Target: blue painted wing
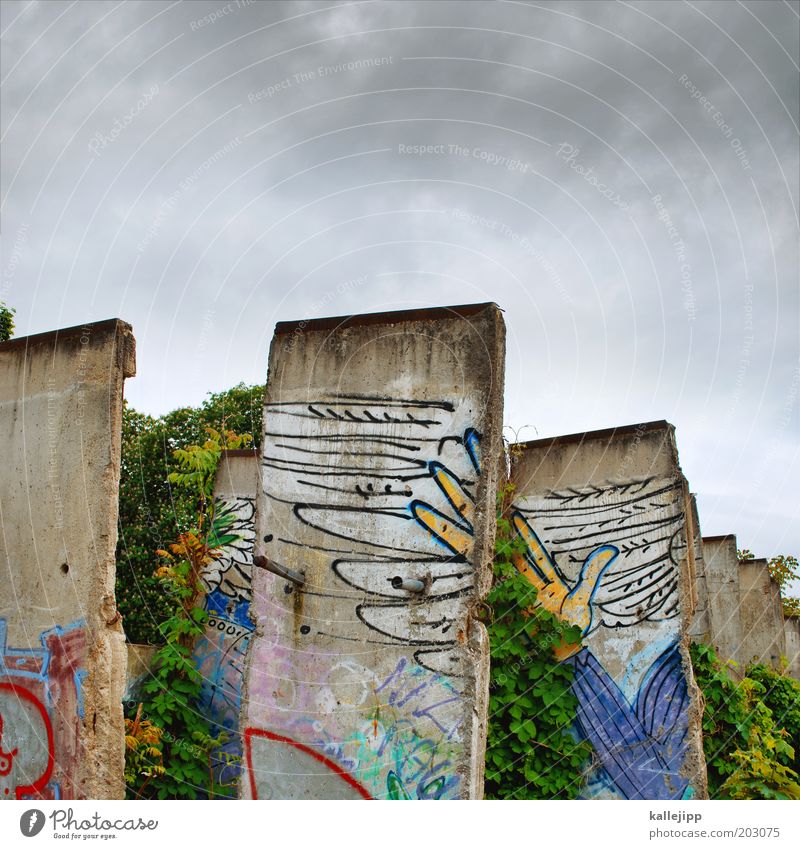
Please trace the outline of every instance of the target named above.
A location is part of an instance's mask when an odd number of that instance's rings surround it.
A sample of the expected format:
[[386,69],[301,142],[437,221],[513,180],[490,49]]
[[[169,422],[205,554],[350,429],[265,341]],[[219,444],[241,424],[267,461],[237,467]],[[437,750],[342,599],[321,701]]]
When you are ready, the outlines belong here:
[[680,652],[677,645],[673,644],[657,659],[647,672],[636,699],[635,710],[647,734],[660,743],[663,756],[671,768],[672,773],[677,774],[681,767],[685,750],[685,743],[688,732],[688,692]]
[[[682,742],[685,735],[685,710],[678,710],[678,700],[668,702],[666,706],[660,703],[667,693],[680,692],[675,673],[682,675],[680,663],[676,667],[673,660],[662,655],[648,672],[634,708],[628,702],[616,684],[588,649],[583,649],[571,659],[576,671],[573,689],[579,701],[577,719],[584,736],[594,747],[606,772],[621,794],[628,799],[680,799],[688,782],[680,776],[674,765],[682,763]],[[663,729],[662,739],[652,736],[650,731],[656,728]]]

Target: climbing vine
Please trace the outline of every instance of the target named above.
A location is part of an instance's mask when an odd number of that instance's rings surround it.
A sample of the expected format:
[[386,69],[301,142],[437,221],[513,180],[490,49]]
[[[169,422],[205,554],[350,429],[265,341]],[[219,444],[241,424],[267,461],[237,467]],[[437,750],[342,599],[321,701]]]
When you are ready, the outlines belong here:
[[487,599],[492,614],[488,627],[491,650],[489,721],[485,785],[485,797],[491,799],[574,799],[583,785],[583,770],[590,758],[592,750],[588,743],[578,740],[573,732],[578,702],[571,688],[575,669],[569,664],[559,663],[554,656],[555,649],[580,641],[581,629],[561,620],[538,603],[536,590],[514,565],[514,557],[524,555],[525,543],[514,531],[510,515],[515,486],[507,482],[499,492],[497,502],[497,526],[494,561],[494,584]]
[[204,569],[219,556],[228,538],[226,534],[230,514],[215,511],[213,489],[216,470],[224,449],[239,449],[251,441],[251,436],[207,427],[207,441],[174,451],[179,468],[168,476],[171,484],[189,494],[197,509],[195,525],[179,535],[176,542],[156,552],[161,562],[155,573],[169,602],[170,614],[159,626],[160,637],[163,643],[154,656],[151,676],[142,687],[144,698],[134,717],[126,722],[126,779],[131,797],[168,799],[224,796],[232,794],[233,785],[216,782],[221,766],[230,766],[234,759],[222,749],[230,737],[226,732],[216,732],[198,709],[203,678],[191,657],[195,640],[203,633],[207,615],[201,604],[203,589],[201,578]]
[[774,688],[776,694],[772,697],[763,682],[778,673],[766,674],[763,667],[752,667],[753,677],[748,676],[736,683],[710,646],[698,644],[690,646],[695,677],[705,699],[703,722],[703,743],[707,767],[710,798],[723,799],[800,799],[800,786],[797,773],[792,767],[795,757],[790,733],[772,711],[769,700],[775,705],[791,700],[791,707],[796,709],[798,687],[794,682]]

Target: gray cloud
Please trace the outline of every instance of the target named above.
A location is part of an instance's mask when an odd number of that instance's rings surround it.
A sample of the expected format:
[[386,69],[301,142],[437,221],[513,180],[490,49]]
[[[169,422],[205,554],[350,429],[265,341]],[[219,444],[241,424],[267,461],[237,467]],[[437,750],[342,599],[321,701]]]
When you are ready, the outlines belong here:
[[263,380],[271,331],[276,320],[493,299],[505,309],[509,332],[507,421],[527,438],[666,417],[677,425],[684,469],[698,493],[704,533],[738,532],[742,544],[764,554],[800,550],[797,500],[800,334],[798,299],[798,3],[777,2],[376,3],[10,2],[2,4],[3,297],[18,307],[19,333],[118,315],[133,323],[139,344],[139,376],[127,386],[129,399],[139,408],[158,413],[239,381]]

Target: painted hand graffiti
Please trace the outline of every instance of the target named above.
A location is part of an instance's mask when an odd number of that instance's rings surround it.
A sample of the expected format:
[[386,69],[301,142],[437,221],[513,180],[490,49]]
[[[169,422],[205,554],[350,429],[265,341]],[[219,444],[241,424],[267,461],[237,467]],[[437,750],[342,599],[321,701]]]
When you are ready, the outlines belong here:
[[[575,667],[574,691],[578,699],[578,729],[594,748],[604,769],[593,781],[593,793],[633,799],[681,799],[689,783],[680,773],[686,754],[688,694],[677,638],[676,578],[683,522],[677,486],[650,480],[550,493],[545,500],[528,501],[511,516],[518,534],[526,542],[526,551],[515,564],[537,589],[540,601],[552,612],[581,627],[586,647],[564,646],[558,656]],[[643,627],[647,622],[652,638],[637,650],[622,654],[634,641],[625,634],[633,626]],[[615,664],[623,674],[616,678],[606,668]]]
[[[580,628],[584,638],[605,623],[618,628],[636,624],[636,620],[674,615],[671,598],[676,565],[671,550],[681,521],[664,509],[674,504],[675,488],[654,486],[646,481],[551,495],[560,506],[545,513],[548,530],[556,530],[572,567],[579,565],[578,575],[571,579],[566,576],[531,524],[534,512],[516,509],[512,514],[512,523],[527,549],[515,558],[515,566],[536,587],[538,600],[547,609]],[[575,642],[556,651],[557,658],[575,666],[573,689],[579,700],[578,727],[600,757],[606,778],[601,780],[627,799],[680,799],[689,783],[679,774],[685,753],[687,690],[678,650],[673,642],[646,671],[632,704],[590,650]],[[467,557],[471,547],[474,498],[462,480],[439,461],[429,462],[429,470],[446,502],[441,508],[417,500],[409,508],[421,527],[455,556]],[[596,505],[601,495],[632,493],[631,506],[617,514],[607,504]],[[477,473],[479,469],[479,435],[469,431],[462,440]],[[629,560],[624,570],[613,573],[620,555]],[[654,507],[667,513],[653,518],[641,514]],[[621,603],[637,604],[635,618]],[[562,531],[571,526],[578,530],[573,539]],[[394,792],[402,799],[402,783],[394,782]],[[605,534],[611,535],[616,544],[600,543]],[[603,581],[609,576],[611,589],[603,594]],[[591,498],[596,502],[588,510],[582,505]],[[627,539],[626,531],[635,530],[638,535]]]
[[[419,524],[437,541],[459,559],[468,560],[472,548],[475,499],[466,482],[440,461],[428,461],[428,472],[440,490],[451,513],[447,514],[428,503],[418,500],[412,501],[409,505],[409,510]],[[463,445],[471,466],[476,475],[480,475],[480,435],[474,428],[469,428],[457,442]]]
[[[577,581],[572,588],[559,572],[554,561],[522,514],[516,510],[512,515],[512,522],[518,534],[526,544],[526,553],[514,555],[514,562],[518,569],[537,588],[537,600],[548,610],[571,624],[581,628],[582,635],[586,635],[592,626],[594,600],[602,577],[620,553],[616,546],[606,545],[600,546],[588,554],[582,565]],[[554,652],[560,661],[568,658],[579,650],[580,644],[576,643],[562,646]]]
[[577,572],[599,545],[613,547],[618,553],[616,561],[596,586],[592,598],[592,629],[603,625],[610,628],[626,627],[644,622],[657,622],[673,619],[678,616],[677,569],[683,553],[683,532],[684,519],[680,484],[651,479],[550,492],[543,498],[524,498],[516,504],[519,524],[526,523],[536,532],[537,545],[547,549],[549,561],[560,581],[575,586]]

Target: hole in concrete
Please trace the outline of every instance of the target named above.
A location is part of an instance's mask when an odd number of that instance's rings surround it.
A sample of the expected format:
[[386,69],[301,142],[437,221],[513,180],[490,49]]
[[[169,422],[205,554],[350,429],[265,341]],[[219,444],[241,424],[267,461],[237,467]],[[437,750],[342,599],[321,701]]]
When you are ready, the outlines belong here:
[[61,573],[65,575],[69,573],[69,565],[66,563],[62,563],[60,567],[60,569]]

